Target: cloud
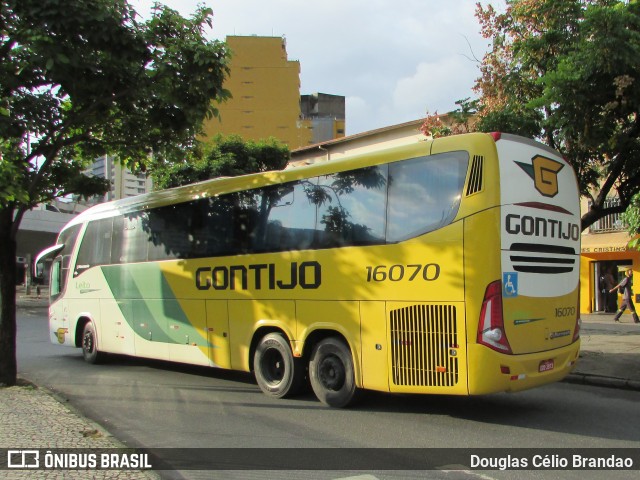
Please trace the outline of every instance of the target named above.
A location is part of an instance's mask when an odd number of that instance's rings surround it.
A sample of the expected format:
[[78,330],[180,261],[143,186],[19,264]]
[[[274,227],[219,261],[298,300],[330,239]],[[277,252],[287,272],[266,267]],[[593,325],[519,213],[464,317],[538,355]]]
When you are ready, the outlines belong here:
[[365,116],[371,113],[370,107],[364,99],[360,97],[354,96],[348,96],[345,100],[347,115],[352,115]]
[[424,110],[433,113],[437,111],[443,113],[455,108],[455,101],[471,96],[477,68],[467,59],[461,56],[449,56],[434,62],[423,62],[417,65],[415,72],[410,76],[398,79],[393,95],[393,104],[399,111],[414,112],[417,105],[421,105]]
[[[347,132],[351,134],[420,118],[428,110],[448,110],[455,106],[455,101],[472,95],[471,88],[479,73],[476,66],[462,55],[471,55],[469,43],[476,57],[481,58],[486,48],[486,42],[479,34],[480,27],[474,16],[475,2],[468,0],[405,0],[398,2],[383,0],[268,0],[210,0],[205,2],[214,12],[212,36],[222,40],[228,35],[286,36],[288,59],[301,61],[301,94],[319,92],[345,96],[347,107]],[[202,0],[160,0],[187,17]],[[133,6],[141,12],[154,0],[132,0]]]

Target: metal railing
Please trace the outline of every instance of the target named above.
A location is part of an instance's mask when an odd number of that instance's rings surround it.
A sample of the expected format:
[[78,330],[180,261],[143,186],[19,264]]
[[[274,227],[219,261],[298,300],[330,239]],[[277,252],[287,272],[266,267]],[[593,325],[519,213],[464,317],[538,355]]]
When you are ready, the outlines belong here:
[[[627,227],[626,223],[623,221],[621,213],[615,213],[606,216],[600,219],[591,225],[589,229],[590,233],[601,233],[625,231]],[[620,200],[617,198],[606,199],[603,205],[603,208],[612,208],[620,205]],[[591,207],[591,201],[588,206]]]

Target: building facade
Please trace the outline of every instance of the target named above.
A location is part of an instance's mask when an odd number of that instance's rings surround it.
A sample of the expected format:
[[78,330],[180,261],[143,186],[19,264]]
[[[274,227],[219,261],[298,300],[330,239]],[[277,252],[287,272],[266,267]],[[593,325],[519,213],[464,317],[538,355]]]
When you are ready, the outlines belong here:
[[257,140],[274,137],[286,144],[292,149],[309,144],[311,140],[311,130],[302,125],[300,106],[300,62],[287,59],[286,40],[282,37],[228,36],[226,42],[232,53],[229,78],[224,82],[224,88],[231,92],[232,98],[216,106],[221,116],[206,121],[203,128],[206,136],[211,138],[218,134],[236,134],[247,140]]
[[97,197],[90,200],[89,204],[94,204],[133,196],[149,192],[152,188],[152,181],[143,173],[135,174],[115,160],[114,157],[105,155],[96,159],[86,172],[88,174],[92,176],[107,179],[111,185],[111,189],[102,197]]
[[310,130],[311,134],[310,144],[315,144],[334,139],[345,137],[345,97],[341,96],[322,93],[315,93],[300,96],[300,103],[302,119],[302,127]]
[[[626,226],[618,214],[605,216],[583,232],[581,250],[581,301],[580,309],[581,313],[611,312],[616,309],[620,302],[620,298],[617,293],[609,294],[607,276],[611,275],[614,282],[618,283],[623,277],[626,269],[632,268],[635,278],[640,270],[640,252],[629,248],[628,244],[631,239]],[[588,200],[583,198],[581,202],[581,212],[586,212],[589,207]],[[620,201],[616,198],[610,198],[607,206],[615,206]],[[635,292],[640,292],[640,284],[636,284]],[[634,299],[640,299],[640,295],[636,295]]]
[[[16,252],[17,284],[30,284],[32,263],[38,253],[51,245],[55,244],[58,234],[65,224],[73,218],[74,214],[61,212],[57,207],[47,204],[42,204],[25,213],[16,236]],[[48,264],[44,279],[48,284]]]

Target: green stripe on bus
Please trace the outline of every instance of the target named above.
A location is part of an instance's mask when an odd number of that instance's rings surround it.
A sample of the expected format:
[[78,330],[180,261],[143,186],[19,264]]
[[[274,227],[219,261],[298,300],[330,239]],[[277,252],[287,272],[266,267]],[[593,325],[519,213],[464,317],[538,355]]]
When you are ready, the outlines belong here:
[[[210,346],[206,338],[192,325],[157,264],[147,264],[121,265],[101,266],[104,276],[125,320],[138,336],[145,339],[160,342],[178,344],[185,344],[188,337],[190,343],[196,343],[201,346]],[[179,329],[169,329],[169,322],[180,325]]]

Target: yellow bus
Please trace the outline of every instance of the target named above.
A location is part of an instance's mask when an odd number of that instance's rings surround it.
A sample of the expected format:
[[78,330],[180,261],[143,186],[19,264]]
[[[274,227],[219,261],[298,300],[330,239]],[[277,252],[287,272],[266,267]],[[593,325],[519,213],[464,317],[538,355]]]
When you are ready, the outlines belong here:
[[50,336],[53,343],[81,348],[86,362],[97,362],[104,354],[113,353],[252,372],[263,392],[277,398],[296,394],[310,384],[318,399],[333,408],[350,405],[361,389],[408,393],[470,395],[522,390],[560,380],[574,368],[579,352],[578,288],[580,243],[579,195],[574,171],[557,152],[531,140],[510,135],[477,133],[442,138],[282,171],[216,179],[98,205],[75,217],[61,232],[56,244],[39,257],[53,256],[50,272]]

